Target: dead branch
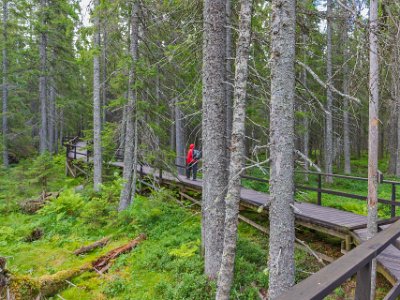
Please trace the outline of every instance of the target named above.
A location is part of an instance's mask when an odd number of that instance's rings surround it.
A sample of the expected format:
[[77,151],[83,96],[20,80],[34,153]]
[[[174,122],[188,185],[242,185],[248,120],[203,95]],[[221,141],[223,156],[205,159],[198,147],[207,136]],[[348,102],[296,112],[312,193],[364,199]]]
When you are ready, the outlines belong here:
[[331,83],[327,82],[325,82],[322,80],[320,78],[311,68],[302,62],[298,60],[295,62],[307,70],[307,72],[311,74],[314,79],[323,87],[326,89],[328,89],[328,88],[333,92],[339,95],[357,103],[357,104],[361,104],[361,101],[357,98],[350,95],[345,94],[336,89]]
[[96,261],[92,262],[92,267],[96,269],[101,273],[103,273],[108,270],[111,265],[113,260],[122,254],[123,254],[130,251],[134,248],[142,241],[146,239],[147,237],[146,235],[142,233],[137,238],[125,245],[112,250],[105,255],[97,259]]
[[299,155],[302,159],[306,160],[310,165],[310,166],[315,168],[318,172],[322,172],[320,168],[310,159],[304,154],[298,150],[294,150],[295,154]]
[[109,237],[105,237],[89,245],[85,246],[84,246],[74,251],[74,255],[78,255],[90,252],[91,251],[96,248],[103,247],[109,242],[110,238]]

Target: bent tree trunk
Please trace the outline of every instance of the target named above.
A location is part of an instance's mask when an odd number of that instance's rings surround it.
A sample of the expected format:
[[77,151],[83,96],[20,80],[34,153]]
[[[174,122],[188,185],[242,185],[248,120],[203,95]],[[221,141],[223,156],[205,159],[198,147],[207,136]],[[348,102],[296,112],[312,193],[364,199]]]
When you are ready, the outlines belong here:
[[136,91],[134,87],[136,80],[136,64],[138,57],[138,28],[139,24],[138,17],[138,13],[139,5],[137,1],[134,1],[132,9],[131,32],[131,38],[130,53],[132,62],[129,73],[128,96],[128,102],[126,106],[126,126],[124,156],[124,166],[123,173],[124,185],[121,192],[119,208],[120,211],[126,209],[132,200],[132,187],[135,182],[133,182],[134,169],[136,166],[134,163],[134,154],[135,134],[138,134],[135,131],[134,117],[134,112],[136,108]]
[[[369,103],[369,124],[368,147],[368,220],[367,222],[368,238],[372,238],[377,232],[378,188],[378,143],[379,139],[378,130],[379,118],[378,114],[379,102],[379,75],[378,52],[378,39],[377,35],[378,25],[378,0],[370,0],[370,32],[369,39],[370,43],[369,56],[370,63],[369,78],[369,90],[370,94]],[[374,259],[372,267],[371,288],[371,299],[375,298],[376,263]]]
[[294,169],[294,114],[293,107],[294,103],[295,81],[294,59],[295,55],[295,33],[296,17],[295,12],[296,0],[272,0],[271,49],[271,118],[270,155],[271,159],[270,184],[270,190],[271,204],[269,212],[270,226],[269,255],[269,299],[273,300],[294,284],[294,244],[295,240],[294,221],[294,213],[292,208],[294,201],[294,183],[293,179]]
[[203,94],[202,125],[204,161],[203,166],[204,175],[202,199],[203,203],[202,210],[203,217],[202,222],[203,243],[205,256],[205,273],[210,279],[215,279],[220,268],[223,246],[224,206],[224,199],[226,191],[227,179],[226,148],[226,120],[225,87],[224,83],[225,75],[225,18],[226,0],[205,0],[204,7],[203,65]]
[[95,51],[93,59],[93,127],[93,157],[94,173],[93,178],[94,188],[95,192],[100,190],[100,186],[102,182],[102,160],[101,137],[101,111],[100,88],[100,60],[99,56],[100,40],[100,35],[99,28],[100,26],[98,9],[99,5],[99,0],[94,0],[94,6],[95,11],[94,14],[94,25],[95,29],[94,32],[94,45]]
[[234,272],[234,266],[236,250],[238,218],[240,198],[241,179],[240,175],[244,166],[245,144],[245,118],[246,90],[248,74],[248,65],[249,49],[251,38],[251,28],[252,0],[240,0],[241,5],[239,27],[239,35],[237,48],[234,95],[233,120],[232,126],[230,163],[229,172],[229,178],[227,194],[225,200],[225,213],[223,254],[218,279],[216,299],[229,299],[230,291],[232,284]]

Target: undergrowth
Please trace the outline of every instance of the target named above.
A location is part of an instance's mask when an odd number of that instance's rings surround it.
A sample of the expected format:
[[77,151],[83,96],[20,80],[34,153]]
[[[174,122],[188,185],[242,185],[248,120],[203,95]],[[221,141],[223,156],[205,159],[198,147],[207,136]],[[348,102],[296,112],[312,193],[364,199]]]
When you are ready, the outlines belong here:
[[[95,272],[86,272],[72,280],[68,288],[59,292],[59,296],[65,299],[213,299],[216,285],[203,275],[203,260],[201,254],[201,242],[200,211],[187,203],[182,207],[170,199],[177,196],[174,191],[162,190],[153,193],[147,197],[137,196],[133,204],[125,211],[117,213],[118,200],[122,181],[118,173],[109,175],[110,180],[103,185],[100,193],[96,193],[89,186],[78,192],[72,187],[82,184],[81,180],[64,177],[63,156],[51,158],[50,168],[46,168],[47,172],[46,185],[48,191],[61,191],[60,196],[48,203],[35,214],[29,215],[20,212],[18,203],[29,198],[37,198],[43,188],[43,181],[35,180],[33,168],[39,164],[30,161],[26,161],[8,170],[0,169],[0,208],[2,215],[0,222],[0,255],[7,258],[9,270],[14,274],[37,277],[79,267],[112,249],[124,244],[133,239],[140,233],[145,233],[148,238],[132,251],[119,257],[107,273],[100,275]],[[268,241],[265,236],[246,224],[240,224],[238,246],[232,299],[258,299],[258,289],[268,289],[268,272],[267,265]],[[314,258],[300,251],[296,251],[297,270],[296,281],[302,280],[318,269]],[[81,246],[91,243],[105,236],[112,237],[109,244],[88,254],[76,257],[72,252]],[[37,227],[44,231],[44,238],[28,243],[25,238]]]

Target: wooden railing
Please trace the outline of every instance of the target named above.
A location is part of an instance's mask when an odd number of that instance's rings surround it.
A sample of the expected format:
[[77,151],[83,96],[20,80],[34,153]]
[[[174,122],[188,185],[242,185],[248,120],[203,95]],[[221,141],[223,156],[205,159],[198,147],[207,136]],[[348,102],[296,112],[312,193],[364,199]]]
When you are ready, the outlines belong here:
[[[322,198],[323,194],[340,196],[346,198],[360,200],[365,202],[367,198],[366,196],[350,193],[329,189],[323,188],[323,177],[329,177],[340,178],[349,180],[362,181],[367,182],[368,178],[336,174],[332,174],[316,172],[308,171],[294,171],[298,174],[313,175],[317,176],[317,187],[309,186],[302,184],[295,184],[295,188],[299,190],[313,191],[317,193],[316,205],[322,205]],[[391,206],[391,218],[394,218],[396,215],[396,207],[400,207],[400,202],[396,202],[396,197],[397,187],[400,183],[396,181],[384,180],[382,175],[379,176],[380,180],[379,183],[382,185],[391,185],[391,200],[386,199],[378,198],[378,202],[384,204]],[[269,184],[269,180],[252,176],[242,175],[242,179],[247,179],[253,181],[263,182]]]
[[[393,244],[400,235],[400,221],[397,221],[385,230],[379,233],[371,239],[363,243],[345,255],[341,257],[329,265],[299,283],[290,289],[279,298],[279,300],[299,300],[322,299],[331,293],[349,278],[356,274],[356,283],[355,300],[362,300],[370,299],[371,287],[371,268],[372,260],[390,245]],[[400,283],[397,283],[386,296],[383,300],[395,300],[400,294]]]

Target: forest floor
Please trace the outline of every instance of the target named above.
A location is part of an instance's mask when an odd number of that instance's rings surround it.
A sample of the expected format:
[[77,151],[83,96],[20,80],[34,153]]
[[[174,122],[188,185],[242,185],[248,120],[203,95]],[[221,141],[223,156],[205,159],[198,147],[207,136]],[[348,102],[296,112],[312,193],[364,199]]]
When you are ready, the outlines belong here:
[[[76,179],[64,177],[64,156],[57,156],[46,163],[40,159],[22,162],[8,170],[0,169],[0,257],[7,258],[7,268],[14,276],[25,276],[33,279],[63,271],[79,268],[111,250],[125,244],[144,232],[148,238],[131,251],[118,257],[107,272],[100,274],[89,270],[65,282],[62,289],[53,294],[53,299],[212,299],[216,285],[208,281],[203,275],[203,263],[200,251],[200,210],[188,202],[180,204],[170,199],[176,198],[175,192],[164,190],[137,197],[133,205],[126,211],[117,213],[121,181],[119,174],[110,170],[100,193],[93,192],[89,185],[78,192],[73,188],[84,183],[84,178]],[[268,238],[251,226],[240,223],[234,287],[232,293],[232,299],[258,299],[268,288]],[[20,203],[28,199],[36,198],[40,195],[44,182],[48,191],[61,192],[59,197],[49,202],[35,214],[24,214],[20,209]],[[296,249],[296,282],[300,281],[321,268],[315,257]],[[337,255],[340,248],[336,241],[309,231],[303,231],[300,236],[315,249]],[[104,237],[110,237],[110,242],[104,247],[83,255],[76,256],[72,253],[81,246],[90,244]],[[349,281],[331,295],[329,299],[346,299],[354,292],[354,281]],[[40,239],[30,242],[26,239],[34,229],[40,229],[44,234]],[[383,294],[390,287],[380,278],[378,295]],[[28,291],[19,291],[27,294],[25,299],[30,299]],[[44,178],[37,174],[46,174]]]

